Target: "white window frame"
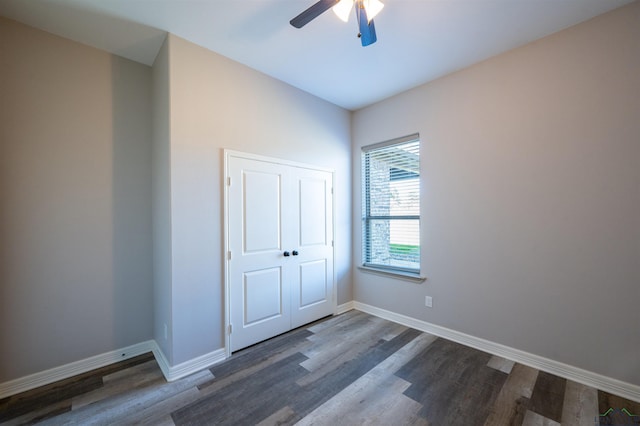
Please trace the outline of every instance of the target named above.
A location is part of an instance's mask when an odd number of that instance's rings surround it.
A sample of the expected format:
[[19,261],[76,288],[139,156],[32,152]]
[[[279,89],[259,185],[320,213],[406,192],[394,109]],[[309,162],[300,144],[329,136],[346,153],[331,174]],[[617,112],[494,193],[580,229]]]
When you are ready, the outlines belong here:
[[[386,216],[374,216],[369,213],[371,209],[367,175],[368,171],[366,166],[367,156],[371,152],[396,145],[400,145],[412,142],[418,142],[421,150],[421,143],[419,134],[413,134],[407,136],[375,144],[362,147],[362,159],[361,163],[362,189],[361,195],[362,199],[362,221],[361,225],[362,233],[362,262],[359,268],[367,272],[371,272],[385,275],[389,275],[414,281],[424,281],[426,278],[421,275],[422,264],[420,257],[418,260],[418,268],[410,268],[394,265],[379,264],[370,262],[367,251],[367,247],[370,247],[369,236],[369,223],[374,220],[389,220],[394,219],[418,221],[420,231],[421,230],[420,219],[420,214],[415,215],[399,216],[392,215]],[[418,180],[420,174],[418,165]]]

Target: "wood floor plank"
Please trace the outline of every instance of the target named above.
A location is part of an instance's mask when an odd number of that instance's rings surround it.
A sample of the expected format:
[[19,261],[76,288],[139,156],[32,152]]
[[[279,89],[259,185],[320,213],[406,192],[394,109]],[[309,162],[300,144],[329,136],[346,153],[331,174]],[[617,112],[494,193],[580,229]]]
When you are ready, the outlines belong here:
[[102,376],[86,376],[73,381],[50,387],[48,391],[37,396],[22,395],[10,398],[5,406],[0,406],[0,422],[6,421],[39,409],[43,406],[48,405],[55,404],[62,401],[69,400],[76,395],[80,395],[98,389],[103,386]]
[[304,341],[314,334],[305,329],[301,328],[293,331],[276,337],[267,341],[234,353],[231,358],[222,363],[213,366],[210,370],[216,378],[222,378],[231,375],[248,367],[267,360],[276,354],[286,351],[292,346]]
[[555,421],[541,415],[530,410],[528,410],[522,422],[522,426],[561,426],[561,424]]
[[[470,385],[465,386],[455,383],[448,387],[446,392],[449,396],[445,405],[441,403],[441,407],[436,408],[433,404],[423,407],[422,412],[431,423],[440,424],[467,426],[474,425],[482,426],[489,414],[489,409],[496,399],[499,392],[499,388],[491,385],[483,386]],[[435,396],[432,392],[431,397]]]
[[300,421],[298,425],[328,424],[426,424],[425,420],[418,417],[417,413],[420,409],[421,405],[402,394],[410,383],[396,377],[394,373],[403,365],[423,350],[436,339],[433,335],[421,334],[384,360],[367,373],[310,413]]
[[444,339],[437,339],[434,343],[400,369],[396,375],[412,383],[412,386],[404,393],[423,405],[421,413],[431,424],[464,425],[475,424],[482,425],[487,417],[507,377],[506,374],[487,366],[490,355]]
[[276,425],[291,424],[295,422],[295,420],[299,418],[290,406],[285,406],[268,417],[256,424],[256,426],[271,426]]
[[[317,366],[325,365],[329,360],[333,360],[337,355],[345,353],[345,345],[355,346],[363,339],[370,339],[372,335],[375,335],[375,341],[380,340],[380,335],[375,334],[380,328],[385,326],[389,327],[388,322],[382,321],[373,318],[359,317],[356,322],[345,322],[335,329],[331,329],[328,333],[321,331],[308,338],[312,344],[303,352],[309,359],[304,367],[311,371],[317,370]],[[341,329],[345,324],[351,324],[349,328]]]
[[178,426],[189,424],[275,425],[316,424],[427,425],[465,426],[540,425],[592,425],[594,405],[597,414],[615,408],[601,423],[608,424],[632,421],[640,425],[640,418],[630,420],[628,413],[639,414],[640,405],[598,390],[595,397],[593,389],[479,351],[356,311],[328,318],[235,353],[230,359],[210,369],[170,383],[165,381],[151,354],[99,369],[54,384],[0,400],[0,423],[4,425],[31,424],[40,420],[42,425],[140,424]]
[[46,420],[51,419],[71,411],[71,399],[67,400],[61,401],[48,405],[45,405],[39,408],[7,421],[0,422],[1,426],[11,426],[35,424]]
[[[231,369],[225,370],[225,374],[220,377],[215,377],[199,386],[201,396],[203,397],[219,391],[233,383],[247,378],[265,368],[269,368],[273,364],[282,360],[288,358],[297,353],[301,353],[311,343],[305,340],[299,340],[289,348],[282,348],[282,351],[272,352],[268,358],[264,358],[248,367],[244,360],[241,361],[244,368],[239,368],[236,366]],[[229,371],[234,371],[234,374],[229,374]],[[229,360],[225,362],[233,362],[233,360]]]
[[439,339],[408,363],[398,372],[399,376],[413,383],[412,388],[418,393],[422,385],[429,386],[428,381],[419,381],[418,377],[444,377],[449,381],[463,385],[470,384],[502,385],[508,375],[486,366],[490,355],[444,339]]
[[298,364],[306,359],[304,355],[296,353],[242,380],[233,381],[220,392],[205,396],[196,402],[174,412],[172,416],[176,425],[225,424],[242,424],[248,419],[264,419],[287,405],[287,400],[298,391],[294,385],[296,379],[308,372]]
[[[359,327],[346,335],[341,335],[333,339],[322,336],[314,336],[310,346],[303,351],[303,352],[309,359],[301,365],[311,372],[320,370],[325,371],[333,366],[346,362],[358,356],[359,353],[366,350],[380,340],[379,335],[375,334],[378,329],[369,324],[365,327]],[[318,377],[322,375],[322,371],[308,377],[307,380],[312,381],[314,377]]]
[[383,340],[389,341],[408,329],[409,328],[405,326],[400,324],[393,324],[393,326],[384,334],[380,337]]
[[485,422],[484,426],[499,426],[520,425],[523,421],[530,404],[529,397],[530,399],[538,374],[538,370],[516,363],[513,367],[492,407],[489,415]]
[[381,341],[380,335],[386,335],[394,326],[387,321],[376,321],[371,323],[364,327],[358,327],[359,333],[355,333],[349,334],[347,338],[329,339],[315,348],[322,348],[318,351],[306,350],[303,353],[310,358],[301,365],[312,373],[306,376],[297,383],[301,386],[308,385],[344,363],[354,359],[358,357]]
[[157,381],[163,378],[162,372],[159,369],[155,360],[136,365],[126,370],[122,370],[103,377],[103,386],[92,391],[77,396],[72,399],[72,408],[76,410],[82,407],[120,393],[124,392],[129,389],[139,387],[149,382]]
[[165,416],[150,423],[143,422],[142,425],[159,426],[175,426],[175,424],[172,419],[170,415],[165,415]]
[[366,318],[368,314],[355,310],[351,310],[339,315],[333,316],[305,328],[311,332],[315,334],[324,330],[328,329],[332,329],[337,330],[336,326],[337,327],[342,323],[346,321],[352,321],[358,318]]
[[596,389],[582,384],[567,380],[563,405],[561,423],[564,426],[579,426],[589,424],[595,424],[595,421],[598,417],[598,398]]
[[[41,423],[46,426],[53,425],[80,424],[84,426],[93,425],[101,425],[108,424],[116,419],[124,418],[133,405],[138,406],[142,406],[146,402],[144,396],[146,389],[129,389],[123,393],[115,395],[103,400],[97,401],[66,413]],[[162,386],[164,379],[159,378],[154,381],[146,383],[145,386],[156,387]]]
[[108,396],[103,399],[84,406],[63,415],[55,420],[62,422],[53,424],[64,424],[68,422],[86,425],[117,423],[126,423],[126,419],[144,409],[162,401],[169,395],[177,393],[187,388],[196,387],[201,381],[210,379],[210,373],[207,369],[178,381],[167,384],[163,376],[151,381],[145,381],[123,392]]
[[490,367],[503,372],[509,374],[516,362],[500,357],[496,356],[492,356],[487,364]]
[[173,426],[173,420],[171,417],[171,413],[185,406],[198,400],[201,394],[195,385],[179,393],[167,397],[161,401],[126,417],[126,422],[130,424],[153,425],[170,422]]
[[374,368],[378,364],[386,359],[408,343],[423,333],[416,330],[409,329],[388,342],[381,341],[369,350],[358,357],[344,363],[317,380],[301,387],[303,395],[291,404],[293,409],[303,417],[324,403]]
[[45,405],[54,405],[90,391],[100,388],[103,384],[102,377],[113,372],[120,371],[154,359],[153,354],[150,352],[84,373],[24,392],[0,400],[0,423],[15,418],[36,410],[40,411]]
[[[395,376],[387,376],[379,383],[379,387],[372,387],[360,388],[361,393],[355,393],[335,407],[328,405],[329,401],[306,416],[297,424],[302,426],[309,425],[329,425],[333,424],[356,425],[427,425],[426,420],[420,417],[418,413],[422,407],[419,403],[405,396],[403,392],[410,384]],[[341,398],[338,393],[330,402]]]
[[556,422],[560,422],[562,417],[562,408],[566,386],[566,379],[541,371],[538,375],[531,398],[531,405],[530,410]]
[[165,417],[170,417],[171,413],[185,406],[198,400],[201,395],[198,386],[202,383],[211,379],[211,373],[207,370],[203,370],[179,381],[172,382],[153,390],[152,398],[148,399],[146,404],[140,409],[123,412],[122,421],[128,423],[136,423],[153,425],[157,422],[166,421]]
[[[376,332],[382,328],[368,327],[358,340],[339,347],[342,353],[328,350],[334,357],[328,358],[323,354],[316,357],[322,360],[322,364],[313,367],[312,372],[301,379],[297,383],[301,386],[309,386],[318,380],[326,381],[328,377],[339,377],[348,371],[352,374],[358,374],[353,378],[356,379],[363,374],[354,370],[354,366],[364,365],[365,373],[374,366],[373,361],[378,359],[381,353],[386,353],[390,352],[384,347],[397,339],[402,339],[401,335],[387,342],[380,339]],[[413,340],[420,333],[408,329],[404,334],[409,332],[413,335],[409,341]],[[306,361],[303,366],[309,370],[309,361]],[[368,356],[369,360],[365,361]]]

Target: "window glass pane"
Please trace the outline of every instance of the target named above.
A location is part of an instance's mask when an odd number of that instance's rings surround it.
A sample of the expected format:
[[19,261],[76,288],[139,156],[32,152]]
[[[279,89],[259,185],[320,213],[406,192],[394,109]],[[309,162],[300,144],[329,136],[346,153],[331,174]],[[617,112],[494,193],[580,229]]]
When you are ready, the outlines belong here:
[[373,266],[377,265],[382,266],[388,266],[406,269],[419,270],[420,264],[419,223],[418,219],[395,220],[379,219],[372,219],[368,221],[368,237],[365,250],[370,254],[365,264]]
[[420,203],[419,190],[420,186],[419,171],[419,140],[405,141],[395,144],[384,144],[380,147],[364,148],[363,161],[363,256],[365,265],[387,267],[419,272],[420,265],[419,220]]
[[398,181],[391,180],[389,183],[390,193],[391,192],[389,210],[391,216],[408,215],[419,215],[419,209],[420,205],[419,201],[419,178],[414,178]]

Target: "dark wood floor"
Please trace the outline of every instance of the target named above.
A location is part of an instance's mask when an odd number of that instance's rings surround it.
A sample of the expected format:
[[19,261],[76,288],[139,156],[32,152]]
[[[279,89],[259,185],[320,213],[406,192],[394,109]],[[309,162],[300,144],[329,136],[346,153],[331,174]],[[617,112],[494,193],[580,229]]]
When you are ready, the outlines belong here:
[[230,359],[212,368],[171,383],[166,383],[152,355],[145,355],[50,385],[0,400],[0,424],[119,424],[188,425],[218,424],[245,425],[261,424],[340,425],[376,424],[381,425],[589,425],[600,424],[623,425],[640,424],[640,404],[439,338],[356,311],[352,311],[293,331],[234,354]]

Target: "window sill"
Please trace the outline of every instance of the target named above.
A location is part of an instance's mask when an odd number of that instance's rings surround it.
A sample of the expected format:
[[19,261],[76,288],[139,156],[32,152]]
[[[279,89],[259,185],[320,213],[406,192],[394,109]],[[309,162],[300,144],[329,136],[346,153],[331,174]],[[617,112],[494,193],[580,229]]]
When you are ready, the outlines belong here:
[[384,276],[391,277],[416,283],[421,283],[427,280],[427,277],[407,272],[389,270],[364,266],[358,266],[358,269],[366,273]]

